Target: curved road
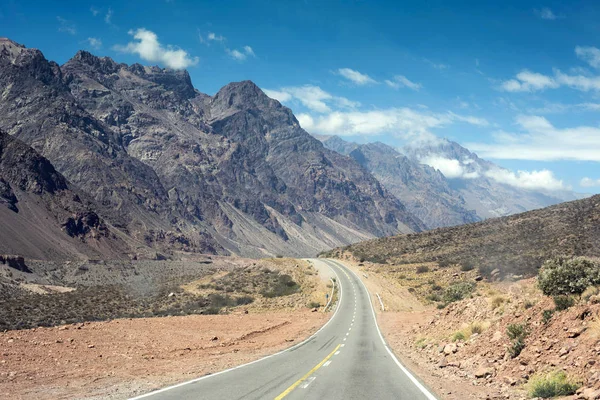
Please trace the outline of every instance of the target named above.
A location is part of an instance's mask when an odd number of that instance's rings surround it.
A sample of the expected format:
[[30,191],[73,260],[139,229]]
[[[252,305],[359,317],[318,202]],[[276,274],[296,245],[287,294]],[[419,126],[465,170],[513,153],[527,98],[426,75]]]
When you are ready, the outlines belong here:
[[344,400],[351,399],[404,399],[409,400],[422,399],[435,400],[434,395],[399,363],[385,343],[377,326],[370,298],[365,286],[353,272],[338,262],[332,260],[312,259],[312,263],[325,263],[334,270],[341,288],[338,306],[334,315],[324,327],[307,340],[287,350],[248,364],[136,397],[135,399],[150,398],[154,400],[196,399],[273,399],[277,400],[310,399]]

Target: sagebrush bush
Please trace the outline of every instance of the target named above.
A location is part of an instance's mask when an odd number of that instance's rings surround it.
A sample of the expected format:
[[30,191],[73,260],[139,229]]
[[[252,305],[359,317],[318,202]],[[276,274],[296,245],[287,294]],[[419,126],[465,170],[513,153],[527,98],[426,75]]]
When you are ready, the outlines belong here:
[[575,304],[575,299],[571,296],[563,295],[553,296],[553,300],[555,304],[555,310],[557,311],[561,311],[565,310],[569,308]]
[[496,296],[492,299],[491,303],[492,309],[495,309],[501,306],[506,300],[506,298],[502,296]]
[[544,324],[548,324],[552,318],[554,314],[555,310],[551,309],[547,309],[542,312],[542,321]]
[[588,287],[600,284],[600,268],[597,263],[589,259],[583,257],[579,257],[570,259],[560,257],[554,259],[548,260],[544,263],[538,274],[538,284],[544,295],[553,296],[579,294],[583,293]]
[[475,288],[475,284],[471,282],[459,282],[451,285],[446,288],[443,295],[443,299],[445,303],[449,303],[459,301],[463,299],[473,292]]
[[522,351],[525,347],[525,339],[529,333],[529,327],[525,324],[510,324],[507,328],[507,335],[512,341],[511,345],[508,349],[509,357],[513,358],[517,357]]
[[529,396],[533,398],[550,398],[575,394],[577,390],[581,385],[578,381],[570,377],[563,371],[553,371],[548,373],[538,373],[531,378],[527,384]]

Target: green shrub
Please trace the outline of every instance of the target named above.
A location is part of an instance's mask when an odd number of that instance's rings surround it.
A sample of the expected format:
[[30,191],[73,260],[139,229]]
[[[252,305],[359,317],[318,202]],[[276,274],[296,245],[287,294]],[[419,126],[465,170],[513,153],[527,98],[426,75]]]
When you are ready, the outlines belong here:
[[480,334],[483,332],[484,328],[484,327],[481,323],[477,322],[473,322],[470,326],[471,335],[472,334]]
[[320,308],[321,306],[322,305],[318,302],[312,301],[308,304],[308,308],[312,308],[312,309],[316,308]]
[[533,398],[549,398],[561,396],[565,396],[575,394],[580,385],[580,383],[569,377],[567,375],[564,371],[555,371],[548,373],[540,373],[533,376],[528,383],[528,388],[529,396]]
[[456,331],[452,336],[452,341],[455,341],[453,342],[460,340],[466,340],[466,337],[463,331]]
[[528,329],[527,325],[523,324],[511,324],[507,326],[507,334],[509,338],[513,340],[522,337],[522,338],[526,337],[528,333]]
[[253,301],[254,303],[254,298],[250,296],[242,296],[235,298],[235,301],[236,305],[247,305],[252,303]]
[[426,296],[426,300],[433,301],[431,302],[436,302],[441,301],[441,298],[439,294],[435,293],[432,293]]
[[419,274],[425,273],[429,272],[429,268],[426,266],[419,266],[418,268],[417,266],[416,273]]
[[443,295],[443,299],[445,303],[449,303],[459,301],[463,299],[473,292],[475,288],[475,284],[471,282],[458,282],[460,283],[455,283],[446,288]]
[[524,307],[525,309],[529,309],[533,307],[535,304],[535,302],[530,300],[526,300],[524,303]]
[[522,351],[525,347],[525,345],[524,338],[518,338],[514,340],[513,341],[508,349],[508,352],[511,358],[516,358]]
[[268,298],[278,297],[290,295],[297,292],[300,288],[298,284],[294,281],[293,281],[291,276],[286,274],[278,274],[270,281],[267,288],[261,291],[262,295]]
[[573,297],[572,296],[562,295],[558,295],[553,297],[553,298],[555,305],[555,310],[558,311],[562,311],[567,309],[574,305],[575,301]]
[[580,294],[584,292],[588,287],[600,284],[600,268],[597,263],[582,257],[568,259],[558,258],[547,260],[543,265],[538,274],[538,285],[544,294],[550,296]]
[[542,321],[544,324],[548,324],[553,316],[555,311],[556,310],[551,309],[547,309],[542,312]]
[[511,358],[517,357],[522,351],[525,347],[525,339],[529,333],[528,325],[522,324],[510,324],[507,328],[507,333],[508,337],[512,340],[511,346],[508,348],[508,352]]

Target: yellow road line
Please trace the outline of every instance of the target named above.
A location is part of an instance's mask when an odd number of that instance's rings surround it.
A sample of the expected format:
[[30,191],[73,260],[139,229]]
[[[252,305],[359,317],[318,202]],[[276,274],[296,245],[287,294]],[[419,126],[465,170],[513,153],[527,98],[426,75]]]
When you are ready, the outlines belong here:
[[332,357],[342,344],[338,344],[336,348],[326,357],[318,364],[301,378],[293,384],[278,396],[274,400],[281,400],[294,390],[294,389],[315,372],[327,361]]

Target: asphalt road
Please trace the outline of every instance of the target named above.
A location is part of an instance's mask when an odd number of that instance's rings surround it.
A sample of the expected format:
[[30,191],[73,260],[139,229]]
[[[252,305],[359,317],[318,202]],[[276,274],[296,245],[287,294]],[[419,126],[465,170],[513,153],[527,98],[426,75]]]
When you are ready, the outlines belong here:
[[326,325],[309,339],[285,351],[242,366],[187,382],[134,398],[149,398],[153,400],[198,399],[242,399],[246,400],[259,399],[320,399],[335,400],[362,399],[377,400],[381,399],[434,400],[433,394],[397,361],[385,343],[377,326],[369,295],[364,285],[354,273],[339,262],[331,260],[313,259],[313,263],[325,263],[333,269],[337,276],[340,298],[334,315]]

